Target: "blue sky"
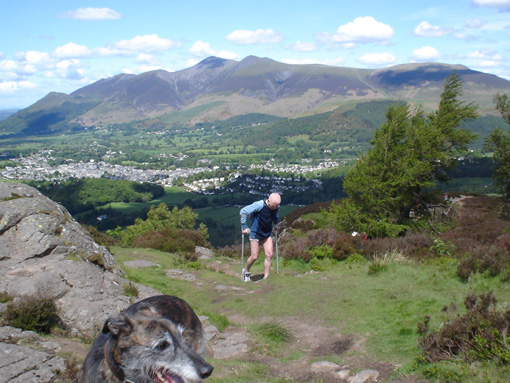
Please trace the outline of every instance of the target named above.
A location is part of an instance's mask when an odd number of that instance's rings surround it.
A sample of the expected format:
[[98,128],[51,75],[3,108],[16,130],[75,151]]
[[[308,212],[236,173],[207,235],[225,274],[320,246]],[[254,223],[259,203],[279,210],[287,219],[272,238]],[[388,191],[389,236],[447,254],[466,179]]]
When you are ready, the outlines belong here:
[[137,74],[156,69],[176,71],[189,67],[212,55],[239,61],[249,55],[267,57],[282,62],[296,64],[316,63],[359,68],[379,68],[413,62],[435,62],[465,65],[469,68],[497,75],[510,80],[510,0],[430,0],[426,1],[366,0],[347,1],[335,0],[259,0],[255,1],[199,0],[90,1],[66,0],[0,0],[0,109],[28,107],[51,91],[68,93],[100,79],[123,73]]

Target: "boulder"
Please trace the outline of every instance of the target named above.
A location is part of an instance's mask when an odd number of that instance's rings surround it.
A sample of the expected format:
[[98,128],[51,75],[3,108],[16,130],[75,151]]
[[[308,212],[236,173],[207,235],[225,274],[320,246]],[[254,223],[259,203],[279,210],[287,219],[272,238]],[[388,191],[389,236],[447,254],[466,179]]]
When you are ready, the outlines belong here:
[[[56,355],[59,350],[59,346],[53,342],[46,341],[36,333],[29,331],[23,331],[12,327],[6,326],[0,328],[0,383],[23,382],[48,382],[54,379],[55,374],[63,372],[66,368],[64,359]],[[33,344],[35,347],[29,347],[25,344]]]
[[[44,196],[36,189],[24,184],[0,182],[0,292],[16,298],[24,296],[41,296],[54,298],[59,309],[59,315],[65,328],[75,335],[94,336],[107,318],[118,313],[130,305],[130,298],[124,295],[124,288],[129,282],[122,277],[123,270],[112,254],[103,246],[98,245],[83,227],[75,221],[65,208]],[[137,284],[140,299],[160,293],[155,290]]]

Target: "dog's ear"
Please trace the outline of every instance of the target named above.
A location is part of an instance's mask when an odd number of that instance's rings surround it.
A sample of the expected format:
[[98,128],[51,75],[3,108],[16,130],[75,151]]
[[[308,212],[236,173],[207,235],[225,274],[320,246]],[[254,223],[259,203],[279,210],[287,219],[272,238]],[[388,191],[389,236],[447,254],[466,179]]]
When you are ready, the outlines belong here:
[[121,314],[121,315],[107,319],[103,327],[102,332],[105,333],[111,332],[113,335],[117,336],[122,333],[127,335],[131,333],[133,329],[133,325],[129,319],[126,315]]
[[140,304],[139,308],[138,309],[137,314],[139,314],[150,317],[160,317],[161,315],[154,306],[149,303],[143,302],[145,303]]

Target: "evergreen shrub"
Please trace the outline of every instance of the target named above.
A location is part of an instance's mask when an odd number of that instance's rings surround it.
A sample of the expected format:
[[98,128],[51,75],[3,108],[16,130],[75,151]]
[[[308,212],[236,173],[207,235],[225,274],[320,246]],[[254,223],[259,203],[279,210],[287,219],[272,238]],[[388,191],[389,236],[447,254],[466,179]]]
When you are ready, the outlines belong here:
[[421,322],[420,331],[423,336],[418,343],[427,362],[433,363],[448,360],[453,360],[459,357],[469,362],[480,361],[484,362],[491,361],[506,365],[510,364],[510,349],[507,344],[506,338],[510,325],[510,310],[499,312],[496,308],[497,301],[492,291],[478,296],[471,294],[465,298],[464,304],[466,311],[463,315],[458,315],[456,306],[444,307],[443,311],[448,317],[438,330],[432,330],[428,329],[428,320]]
[[12,301],[8,303],[7,308],[4,314],[4,318],[9,326],[15,327],[27,331],[35,331],[39,333],[49,333],[52,328],[59,324],[60,320],[58,314],[58,309],[53,298],[37,295],[32,296],[24,296]]
[[165,228],[160,230],[150,231],[135,238],[133,242],[133,247],[151,248],[167,252],[181,252],[185,253],[194,252],[196,246],[206,246],[206,241],[202,234],[198,230],[184,229],[177,229]]

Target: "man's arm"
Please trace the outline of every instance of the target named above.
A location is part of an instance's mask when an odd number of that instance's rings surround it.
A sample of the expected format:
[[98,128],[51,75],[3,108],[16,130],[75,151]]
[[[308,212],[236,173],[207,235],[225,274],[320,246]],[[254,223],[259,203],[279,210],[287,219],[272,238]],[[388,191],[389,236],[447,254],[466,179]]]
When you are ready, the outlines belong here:
[[248,229],[248,227],[247,220],[250,215],[262,209],[264,205],[263,206],[264,201],[262,200],[253,203],[241,209],[240,213],[242,230],[244,231],[244,230]]

